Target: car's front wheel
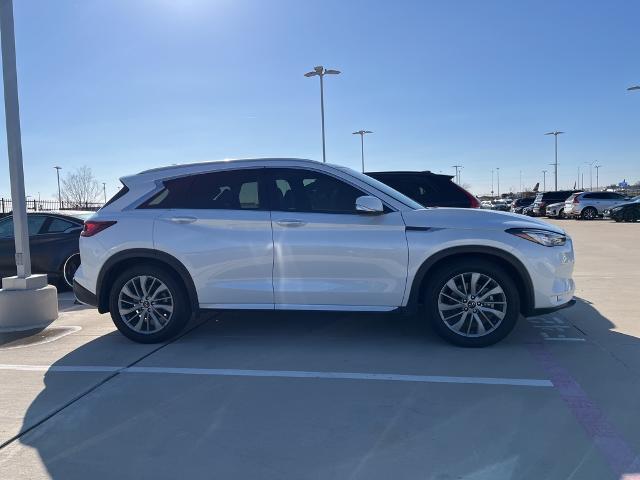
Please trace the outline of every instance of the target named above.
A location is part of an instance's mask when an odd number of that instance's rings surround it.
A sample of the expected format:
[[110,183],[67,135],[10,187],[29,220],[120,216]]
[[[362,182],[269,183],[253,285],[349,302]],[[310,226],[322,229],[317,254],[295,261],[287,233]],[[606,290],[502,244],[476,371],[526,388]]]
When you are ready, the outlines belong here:
[[178,334],[188,322],[191,316],[191,307],[184,286],[168,271],[154,265],[143,265],[131,267],[118,276],[112,285],[109,300],[109,305],[112,318],[119,331],[132,340],[142,343],[155,343],[167,340]]
[[514,327],[519,316],[520,302],[518,291],[514,284],[514,280],[501,268],[488,261],[474,260],[460,261],[439,269],[432,275],[425,291],[424,301],[428,317],[433,327],[440,336],[454,344],[466,347],[483,347],[496,343],[508,335]]

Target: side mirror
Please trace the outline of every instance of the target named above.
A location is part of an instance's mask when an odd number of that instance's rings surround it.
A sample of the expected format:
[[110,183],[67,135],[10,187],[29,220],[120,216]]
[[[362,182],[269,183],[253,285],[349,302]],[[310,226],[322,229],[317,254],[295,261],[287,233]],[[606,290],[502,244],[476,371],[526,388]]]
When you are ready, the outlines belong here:
[[372,214],[379,214],[383,213],[384,209],[383,203],[379,198],[372,196],[361,196],[356,199],[355,205],[356,209],[359,213]]

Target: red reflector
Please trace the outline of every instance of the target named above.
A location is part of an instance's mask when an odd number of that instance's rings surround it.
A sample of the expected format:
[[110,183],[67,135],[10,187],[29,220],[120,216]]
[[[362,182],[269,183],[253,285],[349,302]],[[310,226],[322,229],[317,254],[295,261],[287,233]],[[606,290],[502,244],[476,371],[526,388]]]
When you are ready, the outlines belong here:
[[111,226],[118,222],[115,221],[86,221],[84,224],[83,229],[80,235],[83,237],[90,237]]

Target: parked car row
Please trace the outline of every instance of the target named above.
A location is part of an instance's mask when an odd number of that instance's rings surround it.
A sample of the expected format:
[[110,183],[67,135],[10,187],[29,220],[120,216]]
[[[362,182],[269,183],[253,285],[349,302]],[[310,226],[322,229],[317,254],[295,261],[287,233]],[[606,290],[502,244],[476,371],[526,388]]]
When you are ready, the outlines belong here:
[[588,192],[572,190],[564,190],[562,191],[539,192],[533,201],[528,198],[513,200],[511,211],[515,213],[519,213],[530,216],[545,216],[549,218],[570,218],[586,220],[592,220],[598,218],[611,218],[617,221],[627,221],[634,222],[640,220],[640,196],[630,198],[615,192]]

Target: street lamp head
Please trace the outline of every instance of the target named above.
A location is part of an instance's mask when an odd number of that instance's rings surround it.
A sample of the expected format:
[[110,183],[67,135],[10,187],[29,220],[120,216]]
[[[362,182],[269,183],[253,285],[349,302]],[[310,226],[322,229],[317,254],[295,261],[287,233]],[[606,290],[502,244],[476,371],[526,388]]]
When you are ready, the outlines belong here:
[[324,67],[322,66],[316,66],[315,68],[314,66],[314,71],[318,74],[322,74],[324,71]]
[[332,74],[336,75],[342,73],[339,70],[331,69],[323,71],[326,74]]
[[548,132],[543,135],[557,135],[565,133],[566,132],[560,131],[551,131],[553,132]]
[[634,85],[636,86],[632,86],[626,89],[629,91],[640,90],[640,85]]
[[319,75],[320,74],[314,71],[310,71],[312,72],[308,72],[303,75],[306,77],[311,77]]
[[59,166],[54,166],[53,168],[59,170],[63,168]]
[[357,134],[362,135],[366,134],[373,133],[372,131],[364,130],[360,130],[358,131],[352,132],[353,135]]

